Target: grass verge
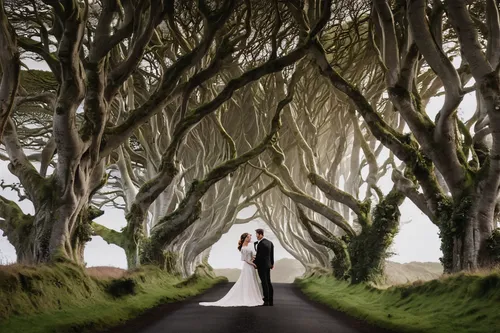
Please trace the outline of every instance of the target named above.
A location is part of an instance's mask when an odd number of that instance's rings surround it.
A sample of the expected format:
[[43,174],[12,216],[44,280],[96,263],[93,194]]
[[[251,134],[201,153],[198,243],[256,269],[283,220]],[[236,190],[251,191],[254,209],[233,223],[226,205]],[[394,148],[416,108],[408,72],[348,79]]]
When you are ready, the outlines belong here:
[[345,282],[341,282],[330,276],[314,276],[310,278],[296,280],[297,284],[308,297],[319,302],[380,327],[386,328],[399,332],[406,332],[473,333],[500,332],[500,270],[486,275],[460,274],[423,283],[419,281],[409,285],[397,286],[382,290],[366,285],[351,285]]
[[119,278],[91,275],[79,267],[68,264],[56,264],[49,266],[30,267],[17,265],[0,267],[0,333],[6,333],[85,332],[99,330],[118,325],[160,304],[179,301],[198,294],[225,280],[224,278],[214,278],[207,276],[194,276],[186,280],[170,275],[155,267],[146,267],[130,272],[126,272]]

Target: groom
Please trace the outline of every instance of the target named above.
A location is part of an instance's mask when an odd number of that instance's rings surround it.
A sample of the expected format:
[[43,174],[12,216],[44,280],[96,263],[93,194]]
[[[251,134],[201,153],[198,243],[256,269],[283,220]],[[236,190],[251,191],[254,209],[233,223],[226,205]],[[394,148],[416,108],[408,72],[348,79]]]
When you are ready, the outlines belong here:
[[257,266],[258,274],[261,280],[264,297],[264,306],[273,306],[273,287],[271,281],[270,270],[274,268],[274,247],[273,243],[264,237],[264,229],[256,229],[256,236],[258,241],[254,243],[256,251],[256,255],[254,261],[255,265]]

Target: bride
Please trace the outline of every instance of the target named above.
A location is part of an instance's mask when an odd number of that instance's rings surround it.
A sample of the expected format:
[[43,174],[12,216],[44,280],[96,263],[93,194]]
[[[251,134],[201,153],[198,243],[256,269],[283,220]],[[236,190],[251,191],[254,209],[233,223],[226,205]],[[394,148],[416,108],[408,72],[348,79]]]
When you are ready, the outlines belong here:
[[256,272],[255,270],[256,266],[253,262],[254,251],[251,245],[251,234],[247,233],[242,234],[238,243],[238,249],[241,253],[241,259],[244,263],[240,276],[234,285],[223,298],[215,302],[203,302],[199,305],[206,306],[229,307],[244,306],[258,306],[263,305],[263,297],[258,284]]

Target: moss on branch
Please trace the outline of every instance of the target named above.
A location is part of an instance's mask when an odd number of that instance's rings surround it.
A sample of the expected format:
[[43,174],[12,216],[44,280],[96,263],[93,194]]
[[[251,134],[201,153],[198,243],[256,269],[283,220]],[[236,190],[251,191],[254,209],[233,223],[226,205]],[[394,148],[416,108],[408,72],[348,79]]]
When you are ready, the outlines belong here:
[[389,256],[388,251],[393,242],[395,236],[399,230],[400,214],[399,207],[405,198],[403,194],[397,190],[393,189],[380,203],[375,206],[373,213],[373,224],[363,226],[360,234],[353,238],[349,245],[349,252],[352,264],[351,273],[351,283],[358,283],[370,281],[377,281],[383,277],[384,260]]
[[306,229],[315,243],[325,246],[333,252],[334,256],[331,261],[334,276],[340,280],[345,280],[349,279],[349,273],[351,266],[350,256],[347,249],[348,236],[341,239],[337,237],[325,229],[320,227],[321,234],[315,231],[313,227],[314,226],[318,227],[318,224],[308,218],[303,209],[297,205],[297,209],[299,220]]
[[92,233],[93,235],[102,237],[104,241],[105,241],[109,244],[111,244],[124,248],[126,243],[125,236],[122,232],[115,231],[93,221],[91,225],[92,229]]
[[21,209],[16,203],[1,196],[0,197],[0,228],[9,241],[15,248],[17,256],[17,261],[21,263],[32,263],[33,259],[33,232],[34,216],[28,214],[24,214]]

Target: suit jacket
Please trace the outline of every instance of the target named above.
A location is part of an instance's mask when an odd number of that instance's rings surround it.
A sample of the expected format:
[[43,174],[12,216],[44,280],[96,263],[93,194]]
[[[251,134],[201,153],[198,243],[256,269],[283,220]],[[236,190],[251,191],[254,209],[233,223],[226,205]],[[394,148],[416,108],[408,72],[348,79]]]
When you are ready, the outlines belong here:
[[254,262],[257,266],[258,269],[271,269],[274,265],[274,246],[272,242],[267,239],[263,239],[259,242],[255,242],[254,245],[256,248],[256,254]]

